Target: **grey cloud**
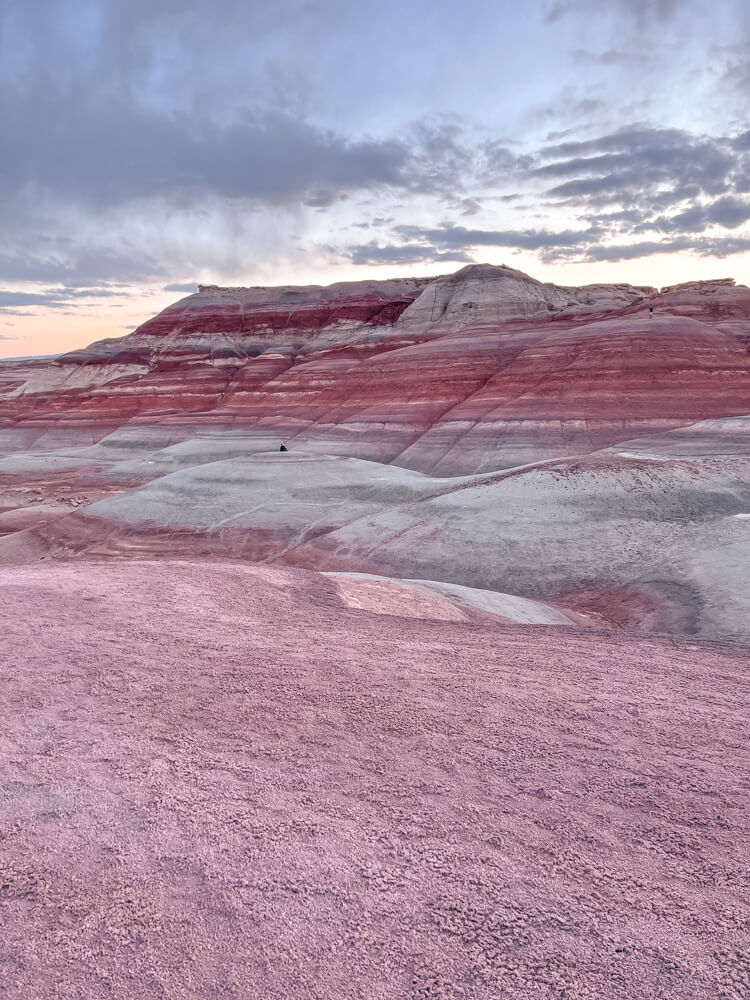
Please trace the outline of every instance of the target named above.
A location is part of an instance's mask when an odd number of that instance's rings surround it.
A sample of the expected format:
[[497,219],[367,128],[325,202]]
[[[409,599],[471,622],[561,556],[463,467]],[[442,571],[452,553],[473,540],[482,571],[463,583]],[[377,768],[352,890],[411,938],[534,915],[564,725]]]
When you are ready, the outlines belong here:
[[445,261],[471,263],[474,259],[462,250],[442,251],[436,247],[419,243],[409,244],[378,246],[375,242],[362,245],[351,246],[346,249],[346,254],[353,263],[358,265],[411,264],[431,263]]
[[[644,28],[655,21],[665,21],[671,19],[681,11],[686,11],[701,0],[610,0],[610,7],[629,20],[633,20],[639,28]],[[577,0],[573,5],[579,9],[593,9],[599,14],[601,10],[601,0]]]
[[[105,285],[97,285],[99,286],[81,287],[64,287],[52,289],[50,293],[69,300],[84,298],[108,298],[115,297],[122,294],[122,289]],[[114,303],[110,308],[115,308]]]
[[[505,146],[497,146],[499,157],[521,181],[561,180],[547,193],[553,197],[571,199],[583,209],[582,218],[590,223],[586,228],[561,230],[529,228],[494,230],[473,229],[449,223],[436,228],[402,225],[392,229],[398,243],[383,249],[390,261],[419,258],[420,252],[470,254],[476,247],[491,246],[536,251],[547,263],[559,260],[622,260],[683,250],[720,255],[742,252],[743,238],[730,239],[709,234],[712,226],[736,229],[750,218],[750,204],[731,190],[737,184],[743,164],[740,138],[695,136],[682,130],[636,126],[585,141],[559,143],[540,150],[539,161],[531,168]],[[632,240],[633,236],[651,231],[669,234],[669,240]],[[379,252],[359,253],[355,259],[372,262]]]
[[633,259],[656,254],[666,254],[681,251],[691,251],[701,256],[726,257],[750,250],[750,238],[713,238],[693,240],[685,235],[672,240],[662,241],[648,241],[624,245],[600,245],[589,248],[584,259],[592,261],[617,261]]
[[589,175],[616,167],[622,166],[630,163],[630,156],[625,153],[605,153],[588,157],[575,157],[569,160],[557,161],[538,168],[532,172],[538,176],[559,177],[582,174]]
[[12,292],[0,290],[0,309],[40,305],[54,305],[63,304],[56,300],[57,297],[42,293],[37,294],[22,292]]
[[[264,202],[268,204],[301,203],[314,208],[327,208],[349,193],[388,187],[454,198],[474,172],[476,155],[458,116],[444,115],[414,122],[408,136],[352,139],[277,111],[245,110],[242,117],[221,125],[209,120],[155,112],[130,103],[99,105],[91,95],[79,93],[53,97],[36,93],[19,98],[6,94],[0,101],[0,128],[16,153],[0,181],[0,188],[9,198],[40,190],[97,210],[137,199],[164,198],[177,209],[193,204],[207,192],[224,198]],[[487,143],[481,152],[485,172],[506,173],[530,162],[495,143]],[[69,122],[64,130],[54,127],[59,121]],[[78,108],[76,116],[70,116],[71,104]],[[81,163],[81,149],[86,149],[85,162]]]
[[548,24],[554,23],[560,20],[568,13],[569,9],[568,5],[560,2],[555,2],[545,10],[543,17],[543,21]]
[[197,284],[194,282],[181,283],[177,282],[165,285],[162,290],[166,292],[195,292],[197,289]]
[[117,291],[99,288],[88,288],[74,289],[57,287],[40,292],[17,292],[5,290],[0,290],[0,311],[14,313],[20,308],[27,307],[41,307],[59,309],[68,307],[72,301],[84,298],[109,298],[119,294]]
[[482,209],[481,203],[473,199],[466,198],[461,201],[461,214],[465,216],[472,216],[480,213]]
[[750,238],[738,237],[734,238],[717,238],[708,240],[703,244],[697,248],[702,255],[709,256],[724,257],[740,253],[745,253],[750,251]]
[[570,230],[557,232],[542,230],[519,230],[497,231],[471,230],[458,226],[447,225],[437,229],[426,229],[408,226],[396,227],[395,232],[404,239],[421,240],[445,250],[463,250],[480,246],[491,246],[533,250],[578,246],[599,238],[602,233],[601,229],[593,227],[583,231]]
[[[565,200],[579,206],[590,219],[598,218],[604,209],[626,204],[641,213],[635,231],[651,228],[663,231],[678,231],[683,225],[688,232],[712,223],[734,227],[746,219],[734,193],[742,189],[743,171],[747,170],[744,153],[737,147],[739,137],[695,136],[683,130],[638,126],[584,141],[564,142],[540,150],[541,165],[534,170],[534,177],[561,180],[546,192],[550,197]],[[703,213],[698,199],[707,196],[715,198],[713,210]]]
[[328,208],[337,202],[341,198],[331,191],[318,191],[307,196],[303,202],[307,207],[320,208]]
[[69,272],[68,268],[58,259],[53,259],[33,254],[0,254],[0,274],[5,281],[15,281],[55,282],[63,280]]
[[[483,200],[534,205],[529,193],[541,181],[556,181],[546,195],[577,206],[582,227],[557,231],[552,227],[511,227],[494,230],[472,229],[452,224],[428,229],[406,225],[393,229],[394,243],[381,247],[372,242],[343,250],[357,264],[423,262],[451,253],[454,260],[470,260],[472,247],[491,246],[538,251],[545,260],[577,258],[594,245],[627,246],[623,253],[633,253],[629,240],[648,232],[696,236],[713,224],[735,229],[748,219],[748,207],[740,196],[746,179],[750,182],[750,155],[744,151],[744,134],[733,137],[694,136],[682,130],[634,126],[588,140],[547,145],[536,154],[518,154],[502,141],[483,141],[472,151],[461,119],[447,116],[415,125],[416,150],[397,154],[393,186],[437,195],[452,212],[478,216]],[[69,287],[98,285],[114,279],[132,282],[170,277],[168,263],[142,250],[134,254],[127,248],[101,251],[37,233],[35,251],[0,254],[0,274],[7,280],[42,280]],[[329,197],[325,190],[314,186],[309,198],[325,204]],[[392,225],[393,220],[379,215],[371,225]],[[186,260],[179,265],[183,273],[200,263]],[[525,193],[491,194],[509,187],[520,189]],[[391,140],[398,150],[407,149],[404,140]],[[433,155],[437,160],[428,171],[423,162]],[[470,185],[479,198],[461,194]],[[377,148],[389,148],[384,140]],[[191,286],[174,290],[193,291]]]
[[665,232],[702,232],[707,225],[708,217],[705,206],[695,205],[670,217],[664,216],[641,224],[636,231],[647,229],[655,229]]
[[584,117],[607,108],[606,102],[600,99],[590,98],[584,98],[575,103],[570,110],[575,117]]
[[588,248],[583,259],[591,261],[617,261],[635,259],[656,254],[669,253],[689,249],[693,246],[687,237],[668,241],[645,241],[638,243],[623,245],[599,245]]
[[343,135],[313,123],[306,111],[315,111],[310,81],[299,81],[300,101],[288,99],[289,80],[304,65],[314,80],[315,40],[331,38],[331,28],[355,25],[364,12],[354,12],[344,0],[278,0],[272,5],[216,0],[208,7],[202,0],[96,0],[96,18],[86,17],[82,5],[59,4],[56,0],[4,0],[1,44],[7,57],[0,60],[0,128],[4,149],[0,180],[0,195],[7,204],[25,190],[34,201],[40,193],[100,208],[134,199],[162,196],[179,204],[206,190],[230,198],[258,198],[273,202],[337,196],[340,192],[387,183],[408,183],[399,175],[410,154],[404,141]]
[[[278,0],[274,5],[217,0],[209,8],[200,0],[130,0],[128,4],[98,0],[98,20],[77,25],[74,11],[62,16],[58,5],[47,0],[5,0],[23,27],[22,72],[4,72],[0,61],[0,132],[11,151],[0,177],[0,194],[9,200],[27,188],[33,198],[39,189],[100,209],[139,198],[170,198],[176,209],[207,191],[228,198],[257,199],[275,204],[306,202],[309,207],[327,208],[346,193],[389,185],[420,192],[454,191],[472,165],[473,148],[461,139],[463,124],[458,115],[438,115],[416,122],[408,135],[367,138],[338,125],[333,129],[322,126],[314,91],[327,74],[321,71],[321,56],[345,47],[346,31],[352,32],[348,58],[362,62],[355,43],[364,24],[370,37],[390,34],[387,8],[399,6],[392,0],[351,4],[343,0]],[[299,101],[286,99],[286,78],[298,74]],[[434,17],[453,23],[457,16],[438,4]],[[168,39],[169,59],[161,50]],[[344,87],[337,83],[337,104]],[[405,63],[418,68],[418,58]],[[337,70],[345,80],[345,66]]]
[[637,227],[643,221],[646,216],[643,210],[635,207],[606,213],[600,213],[596,216],[599,222],[605,229],[611,229],[612,227],[623,226]]
[[[695,0],[607,0],[607,5],[610,10],[643,25],[653,21],[662,21],[670,19],[680,11],[694,5]],[[546,23],[554,23],[567,14],[596,12],[600,16],[603,12],[602,0],[567,0],[567,2],[555,2],[545,10],[543,18]]]
[[473,152],[465,137],[463,121],[456,115],[439,115],[413,123],[409,157],[400,164],[400,173],[397,181],[415,191],[440,194],[452,198],[460,192],[473,167]]
[[165,265],[142,250],[137,254],[116,250],[88,248],[74,243],[64,248],[59,248],[53,256],[31,250],[16,253],[0,252],[0,275],[4,281],[25,281],[59,283],[67,287],[100,287],[106,284],[134,283],[164,276]]
[[686,0],[620,0],[620,2],[632,7],[641,15],[649,15],[663,19],[671,17],[681,8],[689,6]]
[[[602,216],[588,228],[579,230],[474,230],[449,223],[435,229],[401,225],[393,230],[410,254],[415,254],[420,246],[440,251],[468,254],[476,248],[489,246],[536,251],[546,263],[575,260],[602,261],[628,260],[650,255],[689,250],[702,255],[726,256],[747,251],[750,246],[750,238],[707,235],[705,229],[713,223],[734,229],[750,217],[750,207],[739,199],[723,198],[707,205],[693,206],[679,213],[644,222],[644,213],[638,209],[628,209]],[[670,239],[621,242],[617,240],[647,229],[656,229],[670,234]],[[394,259],[394,247],[389,247],[390,256]]]
[[[546,141],[550,142],[580,132],[581,124],[598,116],[609,118],[609,107],[606,101],[596,98],[576,98],[577,88],[570,87],[561,92],[552,103],[535,108],[530,114],[531,119],[537,120],[558,122],[562,119],[568,121],[575,121],[576,125],[563,130],[553,130],[548,133]],[[526,163],[527,167],[533,166],[533,161],[530,157]]]
[[101,102],[96,95],[76,90],[63,94],[40,93],[14,94],[6,89],[0,101],[0,130],[13,155],[6,160],[0,189],[9,198],[28,188],[45,190],[95,206],[108,205],[141,197],[188,195],[207,190],[231,198],[257,198],[275,202],[299,198],[319,190],[343,191],[383,184],[404,184],[403,171],[410,156],[405,144],[398,140],[351,140],[276,111],[246,111],[244,117],[225,124],[153,111],[128,102]]
[[549,157],[554,156],[583,156],[596,153],[617,152],[634,148],[648,147],[656,143],[660,146],[681,144],[693,137],[683,130],[651,127],[642,125],[621,128],[614,132],[591,139],[562,143],[545,147],[540,150],[541,155]]
[[507,143],[500,140],[490,140],[484,142],[480,147],[481,164],[479,168],[479,172],[482,179],[487,182],[497,182],[512,174],[520,174],[529,169],[533,163],[533,157],[528,154],[518,154],[510,148]]
[[578,49],[573,52],[573,59],[578,62],[598,64],[604,66],[622,65],[626,66],[645,61],[649,58],[647,54],[614,49],[610,49],[603,52],[593,52],[586,50]]
[[[750,60],[745,57],[733,62],[726,66],[720,82],[724,93],[738,98],[746,109],[747,94],[750,89]],[[744,54],[746,57],[747,46],[744,46]]]
[[596,204],[605,204],[609,201],[615,201],[626,194],[628,188],[636,185],[639,181],[635,175],[622,173],[607,175],[603,177],[589,177],[581,178],[561,184],[549,189],[548,194],[560,198],[578,198],[585,199],[594,196],[606,196],[597,198]]
[[726,197],[718,200],[707,208],[707,218],[709,222],[716,223],[727,228],[736,228],[750,218],[750,202],[733,197]]

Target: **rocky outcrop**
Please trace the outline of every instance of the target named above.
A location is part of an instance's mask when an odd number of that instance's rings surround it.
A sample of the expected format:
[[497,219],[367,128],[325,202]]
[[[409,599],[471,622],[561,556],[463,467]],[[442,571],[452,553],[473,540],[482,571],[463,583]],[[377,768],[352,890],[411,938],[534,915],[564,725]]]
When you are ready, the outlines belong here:
[[25,380],[14,370],[0,399],[0,450],[89,445],[116,434],[132,437],[148,425],[151,444],[195,437],[197,425],[213,432],[248,433],[318,450],[392,463],[441,475],[480,472],[598,449],[686,424],[750,412],[750,290],[731,281],[692,283],[663,290],[625,285],[594,285],[572,288],[543,283],[507,266],[471,265],[447,277],[318,286],[244,289],[208,286],[172,305],[127,337],[105,341],[34,367]]
[[653,304],[659,312],[665,311],[675,315],[682,315],[713,320],[736,318],[748,319],[750,315],[750,289],[745,286],[738,286],[732,278],[718,280],[690,282],[663,288]]
[[432,331],[456,331],[466,327],[502,325],[514,321],[544,321],[554,317],[577,315],[623,309],[656,295],[656,288],[625,285],[591,285],[574,288],[539,282],[523,272],[508,267],[477,264],[465,267],[456,273],[431,282],[402,316],[401,324],[426,328]]

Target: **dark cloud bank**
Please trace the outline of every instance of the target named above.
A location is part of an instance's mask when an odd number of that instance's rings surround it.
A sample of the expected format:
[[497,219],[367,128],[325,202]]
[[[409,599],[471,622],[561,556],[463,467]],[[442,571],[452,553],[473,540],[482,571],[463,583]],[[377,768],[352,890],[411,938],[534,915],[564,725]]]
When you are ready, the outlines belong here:
[[[330,28],[358,17],[345,2],[316,5],[286,0],[276,7],[216,0],[217,36],[196,65],[176,59],[172,89],[183,79],[193,80],[192,104],[170,102],[157,87],[143,84],[168,64],[157,57],[154,38],[166,42],[202,25],[201,5],[193,0],[100,4],[103,19],[94,56],[86,51],[85,4],[62,4],[79,12],[68,28],[84,40],[61,48],[65,25],[58,8],[46,0],[30,6],[10,0],[0,16],[8,58],[0,73],[0,132],[4,150],[0,167],[0,280],[56,283],[50,294],[3,293],[0,309],[67,304],[78,289],[110,294],[106,282],[169,281],[176,273],[141,246],[96,248],[70,229],[70,218],[80,218],[105,233],[114,208],[144,215],[194,210],[210,199],[229,205],[237,213],[297,206],[322,213],[346,199],[388,193],[432,197],[442,223],[424,227],[396,222],[377,226],[378,239],[334,247],[337,254],[359,265],[467,262],[485,247],[535,251],[544,262],[621,260],[682,249],[721,257],[750,250],[750,239],[741,231],[750,218],[750,130],[745,126],[730,134],[706,135],[637,123],[583,139],[525,148],[474,129],[457,114],[424,117],[390,135],[354,135],[349,128],[325,128],[296,100],[288,69],[269,71],[282,96],[268,89],[254,102],[247,93],[221,113],[194,82],[232,35],[232,17],[248,37],[270,37],[284,19],[297,18],[322,46]],[[637,25],[666,21],[680,13],[682,0],[612,0]],[[531,206],[539,224],[493,230],[481,227],[482,204],[504,200],[512,220],[519,201]],[[540,20],[550,27],[597,8],[591,0],[540,4]],[[30,55],[24,60],[8,44],[19,24],[27,31]],[[603,101],[590,97],[575,104],[589,115],[602,112]],[[192,284],[172,281],[165,289],[190,292]],[[742,88],[742,60],[737,56],[733,69]],[[551,221],[563,215],[576,223],[558,227]],[[460,224],[469,215],[476,226]]]
[[[436,227],[394,226],[389,242],[354,244],[342,250],[355,264],[466,262],[482,246],[538,251],[543,260],[619,260],[682,249],[719,256],[746,251],[748,240],[729,233],[750,220],[750,145],[747,132],[722,137],[698,136],[677,129],[630,127],[591,140],[550,145],[521,156],[503,144],[487,140],[474,146],[458,124],[419,123],[411,137],[354,141],[278,115],[249,119],[224,128],[122,113],[110,127],[97,113],[80,116],[76,131],[59,138],[51,125],[56,113],[51,106],[45,127],[34,131],[15,123],[14,146],[18,153],[3,174],[4,195],[17,209],[26,200],[32,212],[37,190],[92,213],[104,205],[138,199],[173,199],[195,205],[208,195],[236,201],[240,212],[246,203],[285,204],[304,202],[322,209],[355,192],[391,190],[432,195],[444,204],[444,214],[480,215],[482,194],[492,190],[523,194],[551,212],[562,207],[575,213],[581,228],[538,227],[495,231],[448,222]],[[87,284],[110,279],[137,280],[162,274],[161,265],[147,259],[78,250],[71,265],[58,245],[57,252],[0,255],[2,277]],[[0,127],[8,135],[10,113],[5,101]],[[83,145],[89,151],[83,167],[78,152]],[[24,227],[27,221],[20,212],[16,223]],[[190,290],[178,282],[175,291]]]

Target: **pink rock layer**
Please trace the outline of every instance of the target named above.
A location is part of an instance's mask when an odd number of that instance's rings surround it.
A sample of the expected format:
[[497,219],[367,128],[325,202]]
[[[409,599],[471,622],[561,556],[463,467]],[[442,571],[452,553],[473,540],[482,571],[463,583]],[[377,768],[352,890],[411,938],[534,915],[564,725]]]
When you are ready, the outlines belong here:
[[259,997],[269,1000],[444,998],[554,1000],[561,998],[735,1000],[748,995],[747,770],[743,764],[748,658],[713,644],[631,639],[567,630],[555,632],[495,624],[488,616],[461,622],[375,614],[346,604],[333,580],[297,570],[181,564],[129,563],[2,569],[4,623],[0,639],[0,769],[3,784],[0,799],[0,993],[8,1000]]
[[509,268],[475,265],[446,278],[350,284],[326,288],[226,289],[208,287],[170,307],[127,337],[98,344],[47,363],[20,384],[15,370],[0,376],[0,452],[32,448],[40,451],[95,443],[116,431],[161,426],[166,445],[194,436],[196,423],[207,430],[252,432],[316,449],[381,461],[444,476],[485,471],[594,450],[702,420],[750,413],[750,290],[729,282],[692,283],[662,291],[619,285],[573,289],[543,284]]

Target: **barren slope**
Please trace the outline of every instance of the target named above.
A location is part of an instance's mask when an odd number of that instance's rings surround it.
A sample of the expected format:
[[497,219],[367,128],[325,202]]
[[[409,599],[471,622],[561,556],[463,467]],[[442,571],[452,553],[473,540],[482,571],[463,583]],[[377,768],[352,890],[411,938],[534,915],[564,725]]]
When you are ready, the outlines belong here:
[[[605,451],[585,460],[552,461],[496,474],[440,479],[377,463],[301,452],[253,454],[183,467],[137,488],[80,506],[34,502],[0,517],[0,563],[32,562],[42,558],[149,558],[220,558],[438,581],[516,595],[579,611],[607,626],[750,641],[750,459],[743,455],[680,457],[638,455],[636,441],[624,455]],[[201,453],[180,448],[145,462],[123,462],[131,476],[148,463],[193,462]],[[126,472],[121,468],[97,473],[101,489]],[[703,431],[701,449],[709,447]]]
[[93,555],[264,560],[320,569],[465,585],[577,610],[611,626],[750,641],[750,352],[750,290],[729,281],[698,282],[662,290],[619,285],[570,288],[541,283],[511,268],[473,265],[444,278],[272,289],[202,288],[127,336],[48,362],[0,366],[0,502],[0,563]]
[[298,570],[162,563],[14,568],[0,571],[6,617],[0,639],[1,705],[0,884],[0,992],[10,1000],[249,996],[280,1000],[339,997],[549,1000],[742,999],[750,988],[744,809],[747,659],[713,645],[557,631],[494,624],[490,616],[453,621],[423,595],[363,610],[332,580]]

